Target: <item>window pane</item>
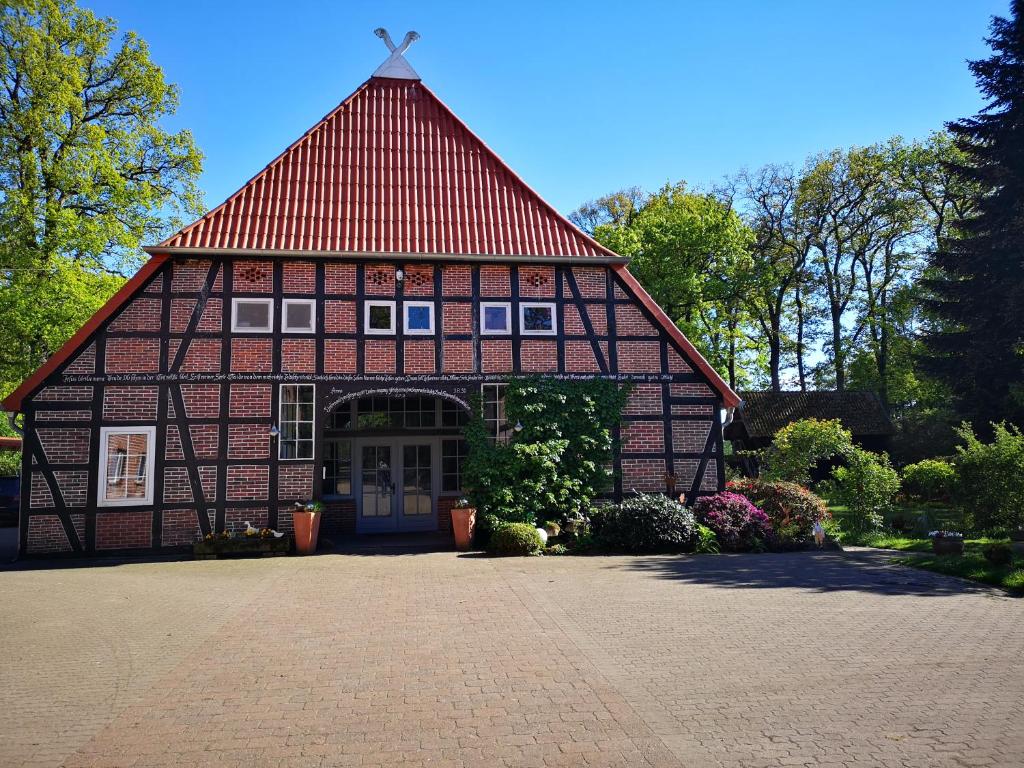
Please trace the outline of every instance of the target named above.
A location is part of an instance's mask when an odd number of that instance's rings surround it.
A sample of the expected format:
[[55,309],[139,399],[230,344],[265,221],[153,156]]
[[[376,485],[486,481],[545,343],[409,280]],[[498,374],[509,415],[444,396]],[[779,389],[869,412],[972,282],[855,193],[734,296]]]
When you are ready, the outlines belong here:
[[431,326],[432,307],[426,306],[406,306],[407,318],[407,325],[409,330],[430,330]]
[[388,305],[372,305],[369,309],[369,327],[374,330],[390,330],[392,326],[391,317],[392,319],[392,307]]
[[524,307],[523,314],[524,326],[524,330],[531,331],[549,331],[553,329],[552,318],[552,312],[550,307]]
[[312,329],[312,306],[307,303],[288,303],[286,306],[286,327],[291,330]]
[[235,307],[235,327],[242,329],[269,329],[269,322],[270,304],[263,302],[251,302],[239,301]]
[[491,331],[509,331],[508,314],[508,307],[496,307],[490,306],[484,308],[484,330]]

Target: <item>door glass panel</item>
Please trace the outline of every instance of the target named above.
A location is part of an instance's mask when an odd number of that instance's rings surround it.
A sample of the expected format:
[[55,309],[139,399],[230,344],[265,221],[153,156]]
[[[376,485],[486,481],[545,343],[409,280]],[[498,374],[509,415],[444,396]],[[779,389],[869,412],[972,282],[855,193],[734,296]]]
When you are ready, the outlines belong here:
[[362,451],[362,517],[389,517],[392,513],[392,499],[394,491],[391,475],[391,451],[389,446],[363,446]]
[[403,512],[406,517],[421,516],[429,516],[432,511],[431,445],[406,445],[403,449]]

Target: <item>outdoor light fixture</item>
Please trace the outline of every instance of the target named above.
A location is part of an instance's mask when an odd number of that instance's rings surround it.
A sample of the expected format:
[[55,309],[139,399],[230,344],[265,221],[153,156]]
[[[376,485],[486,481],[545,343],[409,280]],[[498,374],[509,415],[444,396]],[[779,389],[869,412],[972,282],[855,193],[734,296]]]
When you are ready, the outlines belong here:
[[403,281],[404,277],[404,271],[401,269],[397,269],[395,274],[396,280],[400,282]]
[[276,438],[280,434],[280,430],[276,424],[272,424],[269,435]]
[[514,431],[518,432],[522,431],[524,427],[523,426],[521,422],[522,421],[517,421],[517,422],[514,427]]

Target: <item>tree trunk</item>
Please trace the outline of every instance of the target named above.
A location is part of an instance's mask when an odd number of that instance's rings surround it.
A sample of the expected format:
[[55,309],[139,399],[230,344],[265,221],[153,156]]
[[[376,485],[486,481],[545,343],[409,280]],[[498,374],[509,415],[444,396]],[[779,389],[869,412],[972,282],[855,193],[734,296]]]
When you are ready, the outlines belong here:
[[845,391],[845,350],[843,349],[842,328],[841,320],[842,318],[842,313],[836,305],[832,303],[831,308],[831,313],[833,344],[833,353],[836,383],[836,390],[840,392]]
[[795,301],[797,312],[797,329],[796,358],[800,391],[807,392],[806,374],[804,359],[805,352],[804,337],[804,330],[805,320],[803,308],[802,293],[802,286],[798,286],[795,295]]

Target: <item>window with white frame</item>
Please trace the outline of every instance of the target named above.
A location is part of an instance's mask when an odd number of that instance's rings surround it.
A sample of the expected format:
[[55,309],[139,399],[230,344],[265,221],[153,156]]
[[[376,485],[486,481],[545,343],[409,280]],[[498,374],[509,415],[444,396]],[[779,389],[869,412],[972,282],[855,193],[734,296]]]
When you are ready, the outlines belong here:
[[507,335],[511,333],[511,303],[505,302],[482,302],[480,306],[480,333],[487,335]]
[[412,335],[432,335],[434,331],[434,302],[418,301],[405,301],[403,306],[404,318],[404,333]]
[[396,305],[394,301],[367,300],[364,304],[364,333],[374,335],[395,335],[395,309]]
[[151,504],[153,499],[153,480],[148,459],[154,449],[156,426],[136,427],[103,427],[100,431],[100,460],[97,505],[102,506],[135,505]]
[[271,332],[273,323],[273,299],[266,299],[234,298],[232,302],[232,332],[248,333]]
[[279,460],[308,460],[313,458],[314,412],[315,384],[281,384],[280,389],[279,422]]
[[499,443],[509,442],[510,430],[506,420],[505,407],[505,393],[507,385],[503,383],[482,384],[481,389],[483,413],[483,417],[488,429],[489,437]]
[[315,332],[316,312],[316,300],[298,299],[283,299],[282,304],[282,331],[286,333],[311,333]]
[[520,332],[524,335],[556,335],[555,303],[543,303],[531,302],[520,304]]

